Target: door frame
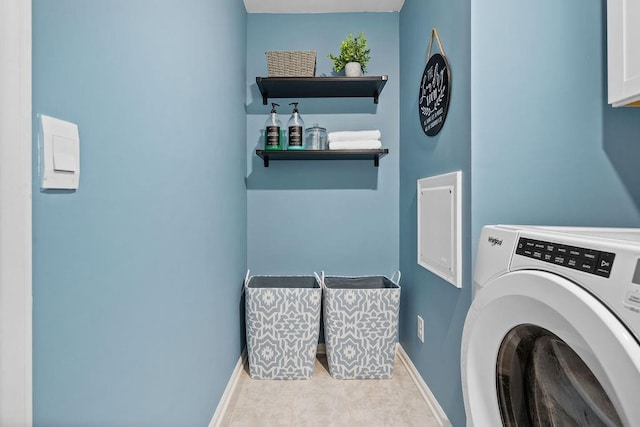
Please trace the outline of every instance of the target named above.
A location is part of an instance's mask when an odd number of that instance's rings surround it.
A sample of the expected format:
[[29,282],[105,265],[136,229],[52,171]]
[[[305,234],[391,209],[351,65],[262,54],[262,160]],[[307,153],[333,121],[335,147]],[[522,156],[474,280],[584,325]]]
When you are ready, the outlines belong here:
[[32,143],[32,22],[32,0],[1,0],[0,5],[0,92],[0,185],[0,425],[31,426],[33,421],[32,372]]

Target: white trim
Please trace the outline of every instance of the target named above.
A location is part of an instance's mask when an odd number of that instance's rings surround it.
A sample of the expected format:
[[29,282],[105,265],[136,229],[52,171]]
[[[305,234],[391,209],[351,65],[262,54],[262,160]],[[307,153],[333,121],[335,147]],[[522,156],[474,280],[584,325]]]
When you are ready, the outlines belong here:
[[228,408],[236,390],[237,385],[245,365],[247,357],[246,348],[244,349],[236,365],[229,381],[218,404],[215,412],[209,424],[209,427],[219,427],[224,419]]
[[31,23],[31,0],[1,0],[0,5],[0,60],[0,152],[0,425],[23,426],[32,426],[32,228],[31,193],[32,114],[31,57],[32,34]]
[[404,4],[404,0],[378,0],[374,1],[366,0],[351,0],[347,1],[339,0],[325,0],[320,2],[315,0],[299,0],[294,2],[287,0],[244,0],[244,4],[248,13],[333,13],[356,12],[399,12]]
[[403,365],[404,365],[427,405],[429,406],[439,425],[443,427],[451,427],[452,425],[442,408],[416,368],[402,346],[398,342],[396,355]]

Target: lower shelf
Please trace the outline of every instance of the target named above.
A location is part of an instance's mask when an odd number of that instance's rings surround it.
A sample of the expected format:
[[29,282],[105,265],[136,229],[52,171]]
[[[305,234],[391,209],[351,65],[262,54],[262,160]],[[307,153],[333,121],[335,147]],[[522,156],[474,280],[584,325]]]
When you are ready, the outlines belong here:
[[264,160],[264,167],[268,167],[271,160],[373,160],[375,168],[379,166],[379,159],[389,153],[387,149],[351,150],[264,150],[258,149],[255,154]]

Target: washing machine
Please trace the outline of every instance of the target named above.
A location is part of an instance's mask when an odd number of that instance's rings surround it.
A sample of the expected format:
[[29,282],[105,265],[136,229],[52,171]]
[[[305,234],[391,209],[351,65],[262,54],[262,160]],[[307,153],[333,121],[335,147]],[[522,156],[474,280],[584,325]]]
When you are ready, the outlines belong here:
[[483,228],[478,246],[474,279],[473,300],[464,325],[461,354],[462,385],[468,426],[640,426],[640,229],[546,227],[497,225]]

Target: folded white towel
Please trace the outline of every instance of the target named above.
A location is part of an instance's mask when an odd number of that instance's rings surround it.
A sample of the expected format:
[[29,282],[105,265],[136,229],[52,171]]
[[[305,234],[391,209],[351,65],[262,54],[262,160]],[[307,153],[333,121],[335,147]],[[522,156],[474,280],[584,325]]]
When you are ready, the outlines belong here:
[[362,131],[350,131],[330,132],[328,135],[328,142],[348,141],[369,140],[379,140],[381,137],[381,132],[378,130],[366,130]]
[[358,140],[356,141],[337,141],[329,142],[329,149],[334,150],[347,150],[370,149],[380,149],[382,146],[381,141],[377,140]]

